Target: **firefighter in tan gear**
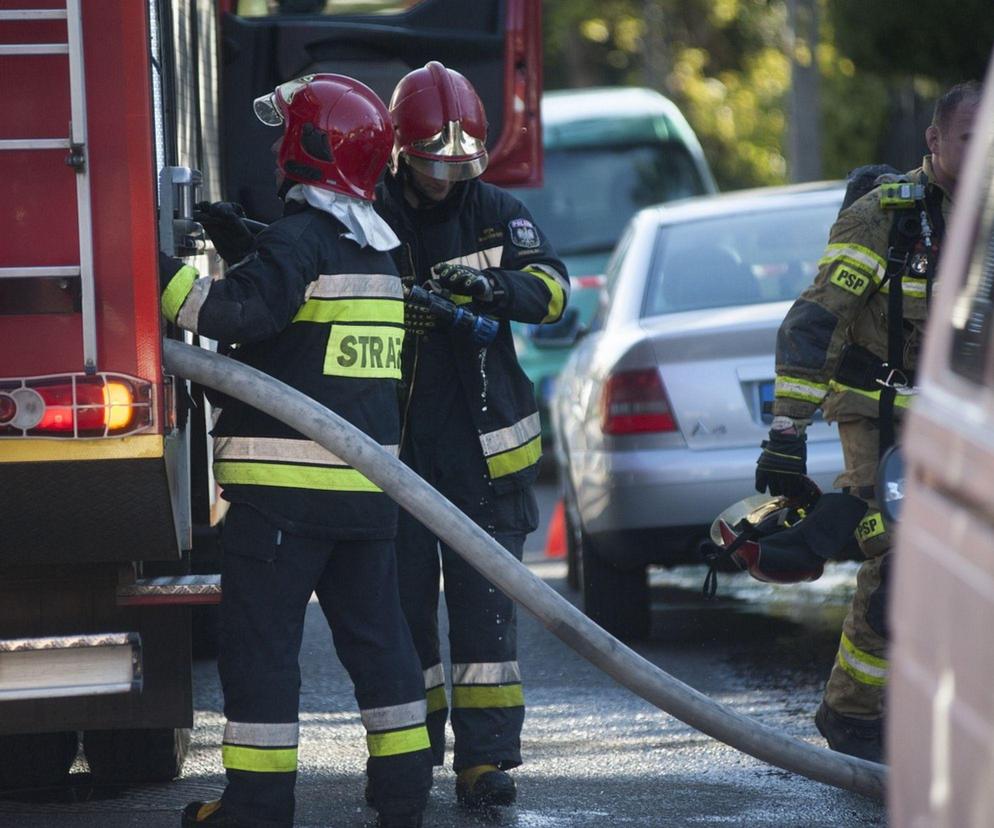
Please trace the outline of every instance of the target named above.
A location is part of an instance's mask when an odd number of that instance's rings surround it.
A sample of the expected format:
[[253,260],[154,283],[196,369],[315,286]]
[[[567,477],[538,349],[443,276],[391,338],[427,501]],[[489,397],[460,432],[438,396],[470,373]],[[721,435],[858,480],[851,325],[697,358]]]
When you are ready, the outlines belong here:
[[[298,659],[307,603],[314,592],[331,627],[337,652],[353,682],[367,741],[367,791],[382,828],[420,828],[431,780],[432,759],[425,722],[426,706],[421,667],[400,606],[394,545],[398,506],[355,468],[277,420],[237,400],[225,400],[214,432],[214,474],[231,506],[224,522],[219,666],[226,721],[221,753],[228,784],[220,800],[190,803],[182,814],[183,826],[282,828],[293,825],[297,757],[300,674]],[[213,205],[212,237],[228,237],[218,250],[238,261],[221,279],[199,278],[193,268],[163,256],[163,313],[170,322],[225,343],[237,343],[235,358],[289,384],[340,415],[389,450],[397,451],[400,429],[396,398],[404,333],[402,284],[388,252],[398,239],[372,209],[373,187],[391,152],[393,131],[386,107],[363,83],[338,75],[312,75],[285,84],[255,102],[256,113],[266,125],[285,127],[277,156],[286,213],[252,241],[243,227],[242,237],[253,249],[235,251],[238,232],[220,233],[225,222],[237,228],[240,219],[230,205]]]
[[979,86],[973,82],[956,85],[940,98],[925,136],[930,151],[921,168],[883,182],[841,212],[833,228],[814,283],[796,300],[779,329],[776,350],[776,378],[772,428],[757,464],[756,489],[791,496],[806,470],[805,429],[819,407],[827,420],[838,423],[846,467],[835,485],[867,502],[867,510],[855,533],[864,557],[851,606],[843,627],[838,655],[814,721],[832,749],[875,761],[882,761],[884,688],[888,669],[886,611],[892,530],[881,517],[874,487],[880,454],[893,442],[914,391],[914,379],[945,225],[955,184],[979,101]]

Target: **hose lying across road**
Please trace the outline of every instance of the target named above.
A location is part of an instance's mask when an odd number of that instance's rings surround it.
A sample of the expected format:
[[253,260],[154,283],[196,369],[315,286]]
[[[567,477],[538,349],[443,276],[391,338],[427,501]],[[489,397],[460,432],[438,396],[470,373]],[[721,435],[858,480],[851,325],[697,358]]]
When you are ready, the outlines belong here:
[[644,699],[692,727],[762,761],[814,780],[876,799],[884,798],[886,771],[885,766],[810,745],[728,709],[661,670],[603,630],[529,570],[432,487],[366,435],[317,402],[264,373],[218,354],[168,339],[162,344],[165,369],[242,401],[286,423],[355,467],[471,564],[478,571],[537,618],[550,631],[601,670]]

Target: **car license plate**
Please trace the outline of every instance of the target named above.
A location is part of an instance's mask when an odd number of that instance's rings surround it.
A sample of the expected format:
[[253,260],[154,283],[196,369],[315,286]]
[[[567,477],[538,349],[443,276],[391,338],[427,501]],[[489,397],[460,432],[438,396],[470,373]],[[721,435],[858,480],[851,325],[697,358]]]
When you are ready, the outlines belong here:
[[770,424],[773,418],[772,409],[772,404],[774,397],[774,381],[764,381],[759,384],[760,417],[763,423]]

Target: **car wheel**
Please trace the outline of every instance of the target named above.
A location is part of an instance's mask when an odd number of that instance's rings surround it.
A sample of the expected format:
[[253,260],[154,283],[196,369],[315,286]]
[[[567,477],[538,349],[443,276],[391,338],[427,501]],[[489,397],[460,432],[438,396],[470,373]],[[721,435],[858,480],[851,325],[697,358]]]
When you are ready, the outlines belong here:
[[69,771],[77,754],[78,738],[75,731],[49,733],[0,735],[0,791],[23,791],[64,786],[69,780]]
[[621,640],[633,640],[647,637],[650,625],[649,602],[649,592],[645,566],[639,566],[632,569],[620,569],[603,560],[595,551],[589,537],[583,533],[580,553],[582,561],[582,590],[586,615],[608,632]]
[[178,778],[190,747],[191,733],[190,729],[153,728],[149,729],[85,731],[83,738],[83,748],[95,783],[108,785],[165,782]]

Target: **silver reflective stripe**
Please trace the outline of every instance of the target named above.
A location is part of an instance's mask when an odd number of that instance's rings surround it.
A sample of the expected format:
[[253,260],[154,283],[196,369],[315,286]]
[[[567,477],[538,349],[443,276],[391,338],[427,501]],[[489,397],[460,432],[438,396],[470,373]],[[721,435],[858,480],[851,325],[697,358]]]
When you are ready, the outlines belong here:
[[541,431],[540,414],[536,412],[510,426],[493,432],[480,435],[480,441],[485,456],[492,456],[518,447],[540,435]]
[[399,705],[360,710],[363,725],[367,731],[377,732],[409,727],[424,724],[427,710],[426,700],[422,699],[417,701]]
[[201,309],[208,296],[209,292],[214,280],[210,277],[202,277],[195,280],[191,289],[183,303],[177,316],[176,323],[179,327],[196,333]]
[[444,685],[444,671],[441,663],[437,664],[424,670],[424,677],[425,689],[428,690]]
[[294,747],[298,744],[299,732],[299,723],[247,723],[228,721],[225,727],[223,738],[223,743],[228,744],[261,747]]
[[481,270],[492,267],[499,267],[501,262],[503,250],[503,246],[498,246],[478,251],[441,262],[437,264],[459,264],[466,265]]
[[[242,437],[219,437],[214,440],[214,460],[302,463],[325,466],[349,466],[345,461],[313,441],[284,438]],[[381,446],[395,457],[399,455],[399,446],[395,445]]]
[[513,683],[520,683],[521,679],[519,665],[515,662],[452,664],[453,685],[491,685]]
[[398,276],[375,274],[335,274],[333,275],[322,275],[315,281],[310,283],[305,293],[305,299],[380,298],[403,299],[402,284]]

